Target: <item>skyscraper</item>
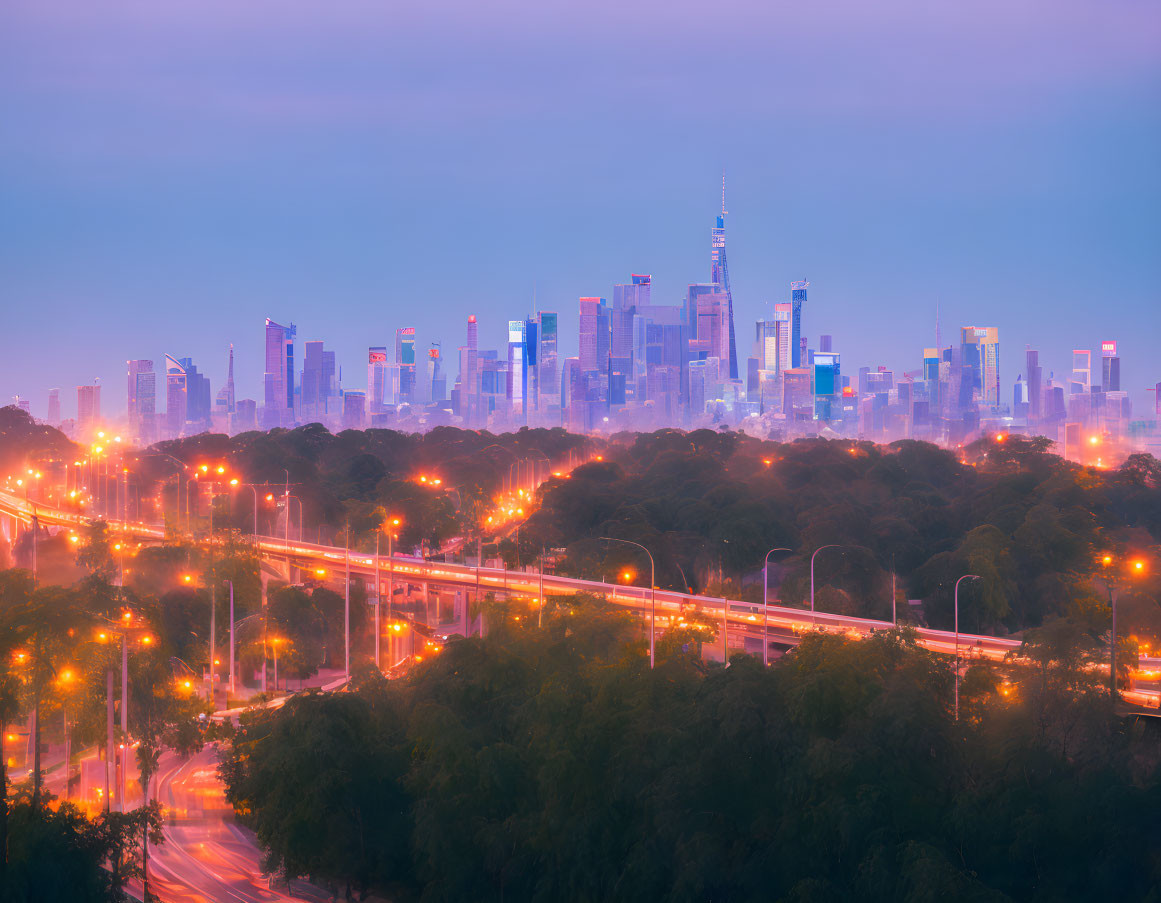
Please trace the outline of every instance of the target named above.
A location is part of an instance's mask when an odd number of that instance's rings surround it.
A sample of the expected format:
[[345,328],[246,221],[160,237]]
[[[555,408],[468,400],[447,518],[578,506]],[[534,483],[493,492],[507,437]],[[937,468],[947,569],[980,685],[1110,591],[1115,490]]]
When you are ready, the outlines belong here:
[[127,361],[128,416],[131,435],[141,444],[150,444],[154,438],[155,401],[156,391],[156,377],[153,360],[140,359]]
[[[978,392],[979,403],[985,406],[996,407],[1000,404],[1000,378],[998,358],[998,327],[962,327],[961,332],[961,348],[965,375],[970,372],[972,393]],[[970,397],[966,389],[961,386],[961,405],[966,408]]]
[[506,392],[510,412],[522,422],[526,422],[526,413],[525,400],[527,396],[527,380],[528,372],[525,354],[525,322],[521,320],[510,320],[508,324],[507,369]]
[[593,371],[607,373],[611,337],[609,313],[603,297],[581,297],[579,301],[580,311],[579,336],[579,358],[581,372]]
[[226,384],[224,388],[225,394],[225,412],[229,414],[234,414],[236,407],[236,403],[234,377],[234,347],[231,342],[229,349],[228,356],[228,371]]
[[1028,348],[1026,352],[1026,367],[1028,406],[1028,419],[1030,423],[1035,423],[1040,421],[1042,414],[1043,384],[1042,369],[1038,362],[1038,351]]
[[415,327],[403,327],[396,330],[396,341],[395,360],[398,370],[399,387],[397,403],[410,403],[414,401],[416,375],[415,352]]
[[428,391],[428,397],[432,403],[443,403],[446,399],[446,379],[442,373],[441,362],[441,347],[439,343],[433,343],[428,352],[428,369],[427,373]]
[[1087,349],[1073,349],[1073,364],[1072,375],[1069,385],[1069,394],[1087,394],[1091,386],[1091,351]]
[[802,339],[801,321],[802,317],[802,310],[807,298],[807,289],[809,282],[805,280],[791,282],[792,299],[791,304],[791,327],[790,342],[791,366],[797,368],[805,365],[801,353]]
[[294,324],[283,326],[268,318],[265,322],[264,427],[293,426],[294,416],[294,338],[297,332]]
[[78,433],[83,435],[91,431],[101,422],[100,399],[100,384],[84,385],[77,387],[77,416],[76,425]]
[[166,425],[169,438],[179,438],[186,422],[187,406],[187,381],[185,368],[179,360],[167,354],[165,358],[166,370]]
[[[387,357],[387,351],[386,346],[373,346],[368,349],[367,389],[365,396],[365,405],[367,413],[374,414],[383,413],[385,401],[389,393]],[[344,402],[344,413],[347,406]]]
[[187,433],[191,435],[203,432],[210,428],[212,421],[211,390],[209,380],[193,363],[191,358],[180,358],[179,363],[185,368],[186,382],[186,415]]
[[722,204],[721,213],[717,216],[715,226],[711,231],[711,282],[720,286],[725,295],[728,321],[728,351],[729,379],[738,379],[738,372],[732,299],[728,270],[724,221],[727,214],[725,203],[725,176],[723,172],[722,185]]
[[59,427],[61,422],[60,401],[60,388],[51,388],[48,393],[47,416],[47,423],[52,426]]
[[1101,345],[1102,365],[1102,388],[1105,393],[1120,391],[1121,386],[1120,375],[1120,360],[1117,349],[1117,343],[1114,339],[1110,341],[1102,341]]
[[558,352],[558,313],[549,311],[542,311],[537,314],[539,347],[537,355],[537,384],[539,396],[536,402],[537,409],[544,413],[559,409],[560,401],[560,382]]
[[339,413],[338,406],[334,401],[338,394],[335,378],[336,374],[334,352],[325,350],[323,341],[309,341],[304,343],[303,369],[300,378],[300,401],[303,418],[319,419],[330,413]]

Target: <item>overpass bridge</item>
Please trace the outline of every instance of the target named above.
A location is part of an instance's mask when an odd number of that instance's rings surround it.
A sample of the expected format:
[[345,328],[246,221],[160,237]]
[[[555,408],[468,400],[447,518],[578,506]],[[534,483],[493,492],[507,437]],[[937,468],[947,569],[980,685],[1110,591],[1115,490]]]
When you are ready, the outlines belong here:
[[[763,648],[795,646],[802,634],[815,630],[861,637],[896,627],[891,622],[772,604],[753,603],[644,587],[626,586],[553,574],[421,560],[405,556],[376,556],[335,546],[261,535],[253,537],[253,545],[266,565],[279,564],[291,580],[294,569],[324,583],[345,583],[348,575],[376,589],[378,597],[392,599],[399,584],[416,587],[422,595],[423,625],[426,632],[468,634],[486,627],[469,621],[469,602],[490,593],[500,597],[530,600],[534,606],[549,595],[597,594],[635,614],[646,625],[655,615],[658,634],[683,623],[686,612],[698,611],[720,624],[718,643],[702,648],[705,657],[720,660],[735,650],[762,654]],[[923,628],[916,628],[919,643],[934,652],[998,661],[1019,649],[1019,639]],[[90,518],[40,505],[0,490],[0,532],[14,540],[16,531],[37,516],[40,524],[73,529],[88,526]],[[113,529],[144,543],[164,541],[164,530],[159,526],[133,521],[107,521]],[[1129,701],[1157,708],[1160,688],[1142,692],[1132,690],[1125,694]],[[438,593],[449,590],[454,593],[451,620],[442,619]],[[1142,659],[1140,668],[1161,671],[1161,659]],[[435,612],[430,605],[432,595],[436,596]]]

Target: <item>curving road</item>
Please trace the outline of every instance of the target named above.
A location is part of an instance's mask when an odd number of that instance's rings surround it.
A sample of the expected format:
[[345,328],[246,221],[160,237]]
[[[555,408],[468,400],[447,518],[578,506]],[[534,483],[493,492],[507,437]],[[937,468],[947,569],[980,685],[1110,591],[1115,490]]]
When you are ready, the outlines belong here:
[[149,859],[150,894],[170,903],[270,903],[274,901],[332,901],[332,895],[301,881],[293,881],[290,894],[284,886],[272,887],[260,868],[260,852],[251,833],[237,825],[216,772],[217,759],[214,746],[184,761],[168,752],[161,761],[154,792],[165,808],[164,845],[150,847]]

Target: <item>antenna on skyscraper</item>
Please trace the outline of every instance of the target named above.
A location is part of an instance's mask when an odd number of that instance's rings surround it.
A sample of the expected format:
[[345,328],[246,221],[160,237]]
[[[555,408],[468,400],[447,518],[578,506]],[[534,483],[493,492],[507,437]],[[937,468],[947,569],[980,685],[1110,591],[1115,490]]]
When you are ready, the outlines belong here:
[[726,175],[725,170],[723,167],[722,180],[722,191],[721,212],[724,217],[727,214],[726,205]]
[[940,326],[940,307],[939,300],[937,297],[936,324],[936,349],[938,354],[942,354]]

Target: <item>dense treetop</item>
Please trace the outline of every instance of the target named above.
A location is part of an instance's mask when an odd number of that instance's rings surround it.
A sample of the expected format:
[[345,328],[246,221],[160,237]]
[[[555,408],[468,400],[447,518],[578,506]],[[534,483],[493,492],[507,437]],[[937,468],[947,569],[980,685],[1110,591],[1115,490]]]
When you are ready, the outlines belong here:
[[860,641],[814,634],[769,670],[742,654],[725,670],[668,644],[651,672],[635,625],[600,599],[580,597],[550,601],[543,630],[517,605],[492,606],[488,638],[456,641],[404,681],[390,683],[368,672],[350,694],[298,696],[280,711],[248,715],[221,762],[229,798],[268,850],[267,867],[358,893],[377,892],[396,900],[712,900],[859,901],[1145,899],[1161,878],[1155,810],[1161,801],[1156,730],[1114,718],[1082,630],[1065,621],[1028,638],[1023,664],[973,669],[963,686],[961,721],[952,720],[950,664],[918,648],[905,630]]

